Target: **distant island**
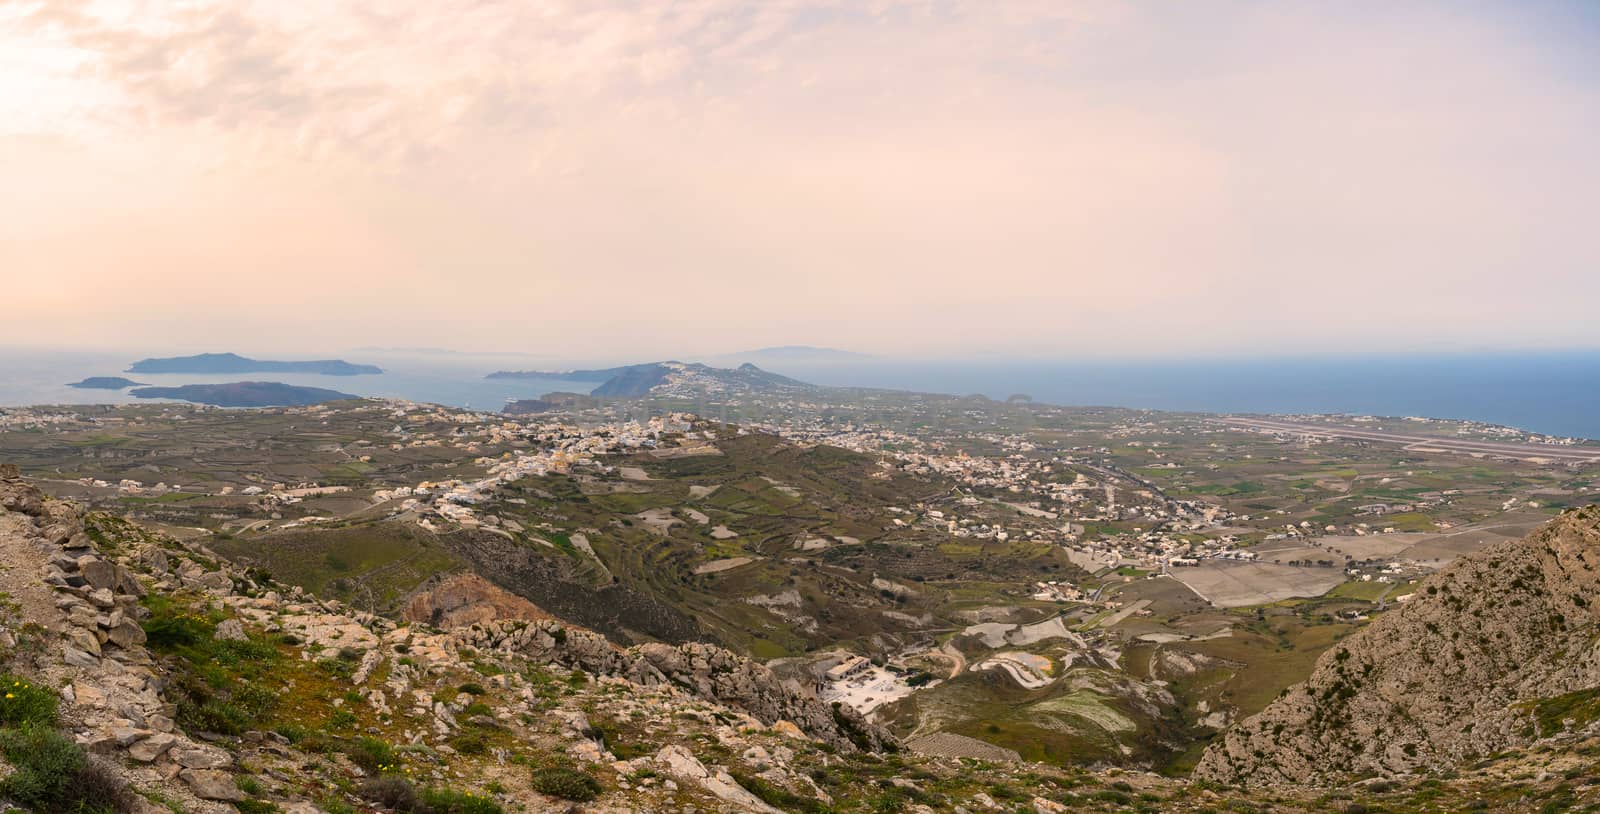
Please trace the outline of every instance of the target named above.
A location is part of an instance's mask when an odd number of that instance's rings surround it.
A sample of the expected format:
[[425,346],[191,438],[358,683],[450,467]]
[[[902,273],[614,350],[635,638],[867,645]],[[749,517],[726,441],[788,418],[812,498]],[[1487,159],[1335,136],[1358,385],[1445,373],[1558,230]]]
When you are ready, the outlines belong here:
[[762,348],[719,356],[717,360],[732,359],[764,360],[771,362],[789,360],[818,361],[857,361],[873,358],[868,354],[832,348],[800,345],[788,345]]
[[86,378],[78,382],[68,384],[67,386],[82,389],[93,389],[116,390],[124,389],[129,387],[142,386],[142,383],[121,377],[114,377],[100,376]]
[[220,384],[196,384],[168,387],[140,387],[129,392],[137,398],[164,398],[225,407],[303,406],[333,401],[356,399],[361,397],[328,389],[290,385],[276,382],[237,382]]
[[126,372],[161,374],[229,374],[269,372],[274,373],[298,373],[341,376],[384,373],[382,369],[373,365],[355,364],[342,360],[286,361],[252,359],[232,353],[207,353],[190,356],[144,359],[133,364]]
[[631,365],[605,369],[558,371],[497,371],[486,375],[487,379],[552,380],[582,382],[602,382],[588,394],[598,398],[639,398],[676,389],[683,392],[736,391],[755,393],[791,392],[812,389],[812,385],[763,370],[748,362],[735,368],[718,368],[699,363],[666,361]]
[[629,371],[656,366],[651,364],[641,364],[602,369],[588,369],[557,371],[541,371],[537,370],[519,371],[508,370],[496,371],[486,375],[485,379],[543,379],[582,382],[604,382]]

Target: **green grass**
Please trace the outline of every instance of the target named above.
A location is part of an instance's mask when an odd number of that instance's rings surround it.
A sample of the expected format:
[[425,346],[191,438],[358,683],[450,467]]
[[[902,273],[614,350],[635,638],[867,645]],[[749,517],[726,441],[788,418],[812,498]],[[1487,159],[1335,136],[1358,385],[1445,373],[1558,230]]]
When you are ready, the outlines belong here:
[[342,528],[298,530],[263,536],[216,540],[212,544],[223,556],[270,571],[278,581],[299,586],[319,595],[335,597],[375,610],[384,610],[433,575],[460,569],[463,564],[426,531],[401,524],[379,523]]
[[1363,581],[1356,580],[1340,584],[1324,596],[1330,599],[1347,599],[1374,602],[1387,590],[1395,588],[1395,584],[1372,581]]

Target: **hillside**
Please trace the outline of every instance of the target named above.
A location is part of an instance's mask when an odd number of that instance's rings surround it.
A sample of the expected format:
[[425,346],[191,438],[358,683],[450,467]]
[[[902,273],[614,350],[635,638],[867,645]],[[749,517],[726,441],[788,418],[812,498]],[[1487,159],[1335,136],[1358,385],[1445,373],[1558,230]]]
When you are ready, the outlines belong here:
[[601,383],[590,392],[591,396],[607,398],[640,398],[652,395],[677,396],[740,393],[778,393],[813,389],[811,385],[767,371],[748,363],[732,368],[720,368],[698,363],[666,361],[604,369],[561,371],[497,371],[486,375],[490,379],[536,379]]
[[[0,471],[0,586],[9,600],[0,619],[0,799],[28,810],[88,814],[355,814],[500,814],[516,812],[812,812],[1140,812],[1451,810],[1556,811],[1596,801],[1595,789],[1560,781],[1600,770],[1586,746],[1493,762],[1451,780],[1270,792],[1114,770],[1067,769],[1012,761],[1000,754],[937,757],[907,752],[844,708],[830,707],[766,668],[713,646],[653,644],[622,649],[581,628],[548,620],[430,617],[441,626],[376,617],[226,565],[208,550],[42,494],[8,466]],[[481,583],[455,586],[431,598],[435,611],[456,601],[444,593],[494,591]],[[515,617],[526,608],[496,601]]]
[[323,388],[291,385],[277,382],[236,382],[219,384],[194,384],[166,387],[137,387],[128,392],[135,397],[149,399],[174,399],[215,406],[232,407],[302,406],[335,401],[357,399],[357,396]]
[[1454,562],[1419,584],[1414,599],[1322,655],[1310,677],[1257,715],[1228,732],[1206,752],[1195,776],[1227,782],[1329,782],[1360,776],[1444,772],[1572,730],[1592,731],[1600,717],[1600,647],[1596,641],[1600,591],[1600,507],[1569,511],[1525,539],[1494,545]]

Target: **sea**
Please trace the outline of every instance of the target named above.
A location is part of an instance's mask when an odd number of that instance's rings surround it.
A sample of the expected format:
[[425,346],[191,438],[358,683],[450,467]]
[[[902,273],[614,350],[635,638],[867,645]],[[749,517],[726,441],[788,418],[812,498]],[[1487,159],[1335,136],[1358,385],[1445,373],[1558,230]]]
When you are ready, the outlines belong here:
[[[763,368],[815,384],[893,389],[1005,398],[1020,394],[1044,403],[1218,413],[1326,413],[1468,419],[1560,436],[1600,439],[1600,351],[1147,360],[910,360],[869,357],[846,361],[793,359],[755,360]],[[86,377],[119,375],[155,386],[259,379],[326,388],[361,396],[391,397],[496,411],[509,399],[534,398],[556,391],[586,392],[599,384],[556,380],[492,380],[483,376],[496,369],[555,369],[590,366],[537,364],[508,356],[347,352],[326,356],[382,365],[384,374],[355,376],[268,374],[212,376],[122,373],[136,359],[152,355],[0,349],[0,406],[135,402],[125,391],[83,390],[65,386]]]
[[[517,358],[437,354],[413,356],[352,352],[324,357],[378,365],[384,373],[347,376],[280,373],[224,374],[157,374],[124,372],[136,361],[155,354],[134,355],[93,352],[42,351],[0,349],[0,406],[147,403],[154,400],[135,398],[126,390],[79,389],[67,385],[92,376],[117,376],[153,386],[170,386],[241,381],[267,381],[328,389],[351,395],[396,398],[483,410],[500,411],[508,400],[534,398],[552,392],[588,392],[602,382],[580,382],[557,379],[486,379],[488,372],[507,369],[548,369]],[[302,358],[297,355],[272,358]]]

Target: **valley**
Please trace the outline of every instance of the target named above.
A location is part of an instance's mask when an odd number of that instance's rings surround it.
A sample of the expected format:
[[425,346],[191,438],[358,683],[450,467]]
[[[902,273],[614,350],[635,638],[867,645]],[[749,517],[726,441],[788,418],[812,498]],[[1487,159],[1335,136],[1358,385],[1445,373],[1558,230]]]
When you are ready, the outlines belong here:
[[[1600,467],[1580,457],[1526,458],[1325,435],[1288,435],[1200,415],[1012,403],[877,391],[708,389],[686,404],[680,382],[642,399],[582,401],[553,414],[489,414],[386,399],[236,412],[184,405],[30,408],[0,415],[0,458],[18,463],[48,491],[206,545],[240,566],[378,615],[427,622],[417,609],[477,619],[501,613],[580,624],[621,644],[709,642],[746,654],[821,696],[855,707],[912,744],[980,743],[1030,761],[1185,772],[1219,731],[1256,712],[1308,672],[1320,653],[1412,597],[1417,581],[1462,555],[1523,534],[1595,494]],[[1432,432],[1481,437],[1478,427],[1439,422]],[[460,591],[460,576],[473,575],[495,591]],[[863,665],[846,676],[830,675],[853,658]]]

